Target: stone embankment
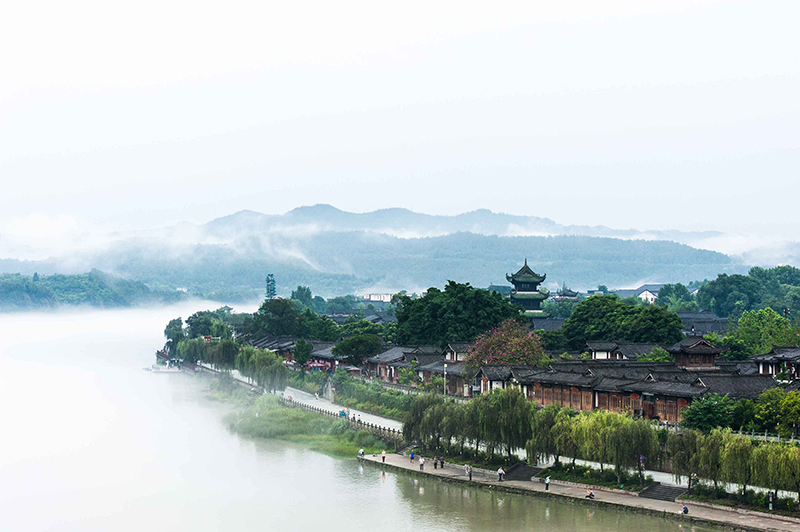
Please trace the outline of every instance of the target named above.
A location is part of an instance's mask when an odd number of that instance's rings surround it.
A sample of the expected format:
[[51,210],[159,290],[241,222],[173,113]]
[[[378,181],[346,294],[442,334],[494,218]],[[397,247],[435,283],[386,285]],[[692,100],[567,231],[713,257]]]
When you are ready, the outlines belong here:
[[591,487],[595,494],[594,500],[586,500],[587,486],[552,480],[549,491],[545,491],[545,484],[537,479],[533,481],[511,480],[500,482],[496,473],[483,469],[473,468],[473,481],[468,480],[461,465],[447,463],[444,469],[433,469],[432,461],[426,463],[424,471],[420,471],[417,457],[412,462],[407,454],[387,454],[385,464],[379,455],[364,456],[363,462],[380,467],[402,471],[412,475],[425,475],[444,481],[468,484],[478,487],[540,497],[557,497],[571,502],[609,507],[617,510],[637,512],[689,522],[718,526],[736,530],[753,531],[800,532],[800,520],[781,516],[689,502],[685,503],[689,510],[688,516],[681,513],[683,502],[670,502],[639,497],[637,493],[618,490],[607,490],[601,487]]

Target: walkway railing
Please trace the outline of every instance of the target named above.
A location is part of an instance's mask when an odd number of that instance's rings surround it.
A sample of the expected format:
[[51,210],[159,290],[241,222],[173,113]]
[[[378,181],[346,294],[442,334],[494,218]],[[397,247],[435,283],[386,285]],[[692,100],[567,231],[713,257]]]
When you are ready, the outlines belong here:
[[331,411],[323,408],[293,400],[286,396],[282,397],[283,405],[288,408],[300,408],[305,410],[339,419],[346,419],[349,428],[356,430],[362,430],[370,432],[379,438],[399,442],[403,440],[403,435],[402,430],[394,429],[367,422],[356,420],[342,416],[340,412],[336,411]]

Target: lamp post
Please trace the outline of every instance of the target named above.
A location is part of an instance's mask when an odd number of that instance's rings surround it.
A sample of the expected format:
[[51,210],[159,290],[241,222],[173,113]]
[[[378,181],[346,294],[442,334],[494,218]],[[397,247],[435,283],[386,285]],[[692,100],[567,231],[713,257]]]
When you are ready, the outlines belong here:
[[444,394],[446,397],[447,393],[447,363],[444,363]]

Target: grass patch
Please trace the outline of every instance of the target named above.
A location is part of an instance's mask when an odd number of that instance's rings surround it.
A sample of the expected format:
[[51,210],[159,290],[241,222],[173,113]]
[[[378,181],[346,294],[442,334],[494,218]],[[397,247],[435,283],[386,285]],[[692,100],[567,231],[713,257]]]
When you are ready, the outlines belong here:
[[318,451],[335,456],[355,456],[360,448],[364,448],[366,454],[374,454],[386,449],[386,445],[370,432],[349,430],[346,421],[325,416],[297,408],[284,408],[276,396],[264,395],[255,400],[252,404],[237,413],[228,415],[225,420],[230,430],[242,435],[260,438],[275,439],[305,444]]

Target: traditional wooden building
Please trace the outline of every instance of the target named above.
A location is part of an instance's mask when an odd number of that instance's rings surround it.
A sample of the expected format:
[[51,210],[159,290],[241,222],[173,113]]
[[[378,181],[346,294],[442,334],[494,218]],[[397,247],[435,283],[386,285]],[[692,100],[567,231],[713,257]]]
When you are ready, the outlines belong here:
[[674,424],[682,419],[683,411],[695,399],[704,395],[716,393],[736,398],[755,398],[764,390],[777,385],[769,375],[760,375],[754,362],[718,362],[714,366],[701,368],[668,362],[657,363],[607,359],[603,360],[583,360],[555,362],[545,368],[531,366],[481,367],[478,376],[482,381],[482,391],[518,385],[528,399],[542,406],[554,404],[580,411],[600,409],[629,414]]
[[758,365],[759,373],[774,376],[784,372],[788,381],[794,382],[800,378],[800,347],[788,346],[775,346],[769,353],[757,356],[752,358]]
[[536,274],[527,264],[527,258],[521,269],[512,275],[506,275],[507,280],[515,287],[510,294],[511,302],[520,306],[524,309],[526,317],[543,317],[547,315],[541,308],[541,302],[549,297],[549,290],[545,287],[540,287],[540,284],[545,281],[546,275]]

